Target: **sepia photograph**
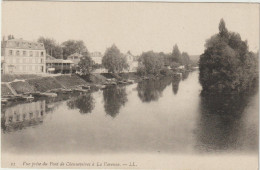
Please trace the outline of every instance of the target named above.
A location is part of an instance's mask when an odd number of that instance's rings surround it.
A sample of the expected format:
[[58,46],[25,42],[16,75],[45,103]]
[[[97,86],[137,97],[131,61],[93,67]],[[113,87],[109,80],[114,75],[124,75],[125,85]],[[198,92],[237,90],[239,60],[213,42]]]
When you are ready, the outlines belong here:
[[44,169],[156,169],[191,170],[258,170],[259,138],[259,39],[260,5],[256,3],[203,3],[149,2],[94,2],[52,1],[2,1],[1,6],[1,160],[1,168]]

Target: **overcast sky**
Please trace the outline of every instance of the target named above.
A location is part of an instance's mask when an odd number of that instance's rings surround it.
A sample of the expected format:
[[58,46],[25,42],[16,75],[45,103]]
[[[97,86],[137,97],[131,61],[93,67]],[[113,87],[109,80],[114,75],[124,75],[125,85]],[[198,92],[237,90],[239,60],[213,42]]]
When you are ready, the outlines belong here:
[[122,52],[126,52],[129,50],[134,54],[139,54],[145,51],[152,50],[158,52],[162,51],[167,53],[172,51],[173,45],[177,43],[181,51],[185,51],[192,55],[203,53],[205,41],[212,35],[218,32],[218,25],[221,18],[224,18],[228,30],[239,32],[243,40],[248,39],[249,49],[256,52],[259,48],[259,5],[253,4],[237,4],[227,3],[223,4],[217,3],[175,3],[121,2],[106,2],[104,3],[92,2],[10,2],[2,2],[2,36],[12,34],[17,38],[22,38],[26,40],[37,40],[39,36],[54,38],[57,42],[61,43],[67,39],[83,40],[89,51],[99,51],[103,53],[105,49],[115,43]]

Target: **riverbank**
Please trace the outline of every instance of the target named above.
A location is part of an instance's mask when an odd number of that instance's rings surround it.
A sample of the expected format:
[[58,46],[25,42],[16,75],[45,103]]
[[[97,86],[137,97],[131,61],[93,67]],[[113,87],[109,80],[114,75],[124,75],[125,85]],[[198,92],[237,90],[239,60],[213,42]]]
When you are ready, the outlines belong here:
[[156,75],[150,75],[140,76],[136,73],[121,73],[117,74],[111,73],[107,73],[84,75],[79,75],[75,74],[69,75],[35,75],[31,76],[27,75],[2,75],[1,93],[2,95],[2,103],[5,102],[19,99],[24,100],[31,99],[35,96],[43,95],[44,96],[55,96],[58,92],[65,93],[76,91],[81,92],[89,92],[94,91],[116,85],[124,85],[139,82],[143,80],[152,79],[158,79],[161,77],[167,76],[178,77],[182,75],[182,71],[168,71],[167,74],[163,73]]

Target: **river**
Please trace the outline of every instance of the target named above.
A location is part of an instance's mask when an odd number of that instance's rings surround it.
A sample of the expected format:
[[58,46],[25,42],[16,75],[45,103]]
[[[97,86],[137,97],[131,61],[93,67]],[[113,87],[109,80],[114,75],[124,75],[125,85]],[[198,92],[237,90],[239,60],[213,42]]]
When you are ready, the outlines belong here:
[[165,77],[158,80],[149,80],[130,85],[114,87],[84,95],[78,94],[63,95],[55,99],[43,99],[29,103],[25,103],[7,107],[2,107],[1,137],[2,145],[2,153],[20,154],[69,153],[168,153],[192,153],[196,154],[211,153],[258,153],[258,91],[246,96],[234,97],[226,97],[220,96],[210,97],[200,96],[201,88],[198,79],[198,70],[183,76],[181,80]]

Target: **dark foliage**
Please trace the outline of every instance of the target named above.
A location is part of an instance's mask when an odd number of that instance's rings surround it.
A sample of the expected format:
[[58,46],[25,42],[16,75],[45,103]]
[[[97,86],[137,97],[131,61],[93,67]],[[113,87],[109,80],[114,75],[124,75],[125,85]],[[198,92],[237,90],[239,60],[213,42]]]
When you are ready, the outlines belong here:
[[240,35],[237,33],[230,32],[226,29],[224,20],[222,19],[219,25],[219,33],[213,36],[206,42],[205,46],[206,48],[204,52],[200,57],[199,66],[200,71],[200,75],[199,79],[204,91],[210,92],[227,93],[233,93],[242,92],[250,88],[254,80],[258,77],[257,68],[257,61],[256,56],[251,52],[249,52],[247,43],[246,41],[242,41]]

